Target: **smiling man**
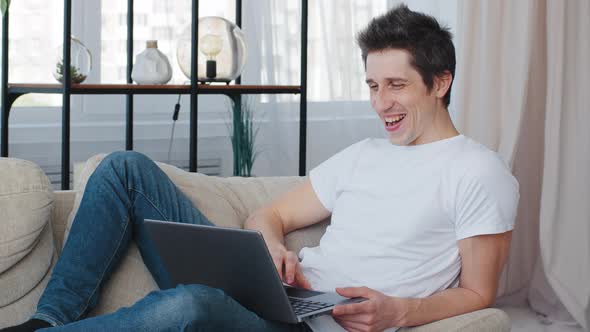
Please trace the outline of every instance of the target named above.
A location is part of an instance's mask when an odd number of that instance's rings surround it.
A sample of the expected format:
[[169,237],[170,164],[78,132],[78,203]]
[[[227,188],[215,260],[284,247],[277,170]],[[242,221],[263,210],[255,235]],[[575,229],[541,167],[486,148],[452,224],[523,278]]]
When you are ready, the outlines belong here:
[[[153,292],[130,307],[103,316],[86,318],[86,314],[97,305],[101,287],[116,267],[132,239],[137,243],[145,263],[161,288],[166,288],[166,279],[145,233],[143,219],[157,219],[196,224],[212,225],[151,159],[135,152],[112,153],[103,160],[89,179],[66,243],[32,319],[4,331],[34,331],[46,327],[53,331],[294,331],[380,331],[423,324],[491,306],[495,299],[499,275],[508,253],[518,199],[518,183],[496,153],[457,132],[449,116],[448,108],[455,67],[455,55],[450,33],[439,25],[435,19],[400,6],[373,20],[359,37],[372,104],[389,139],[366,139],[341,151],[311,171],[308,180],[248,217],[245,226],[263,234],[281,278],[287,283],[323,291],[336,291],[344,297],[363,297],[367,301],[335,307],[331,315],[320,316],[303,324],[291,325],[263,320],[222,292],[202,285],[189,285]],[[303,249],[298,255],[285,249],[284,234],[317,223],[331,216],[331,222],[317,247]]]
[[[419,325],[488,307],[495,301],[499,276],[508,253],[518,199],[518,184],[497,154],[458,132],[452,122],[448,111],[455,68],[455,54],[450,32],[431,17],[400,6],[371,22],[358,38],[366,71],[366,82],[370,90],[371,104],[381,120],[389,139],[366,139],[347,148],[312,170],[308,181],[249,218],[247,227],[263,231],[279,271],[285,270],[284,278],[289,282],[323,291],[336,291],[343,296],[368,298],[365,302],[336,307],[331,315],[316,318],[308,323],[314,331],[381,331],[390,328]],[[315,223],[329,216],[332,220],[317,248],[303,248],[298,257],[283,246],[283,234]]]

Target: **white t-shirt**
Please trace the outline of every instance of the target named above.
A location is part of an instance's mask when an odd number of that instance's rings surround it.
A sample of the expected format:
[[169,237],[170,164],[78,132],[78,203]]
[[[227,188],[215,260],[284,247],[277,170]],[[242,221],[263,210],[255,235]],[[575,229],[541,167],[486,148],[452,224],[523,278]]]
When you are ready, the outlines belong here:
[[[458,240],[477,235],[502,233],[513,229],[519,195],[517,181],[497,154],[462,134],[454,137],[427,144],[414,146],[395,146],[385,139],[366,139],[345,149],[310,171],[310,181],[317,196],[326,209],[332,212],[331,222],[317,247],[303,248],[299,254],[303,273],[316,290],[334,292],[336,287],[352,287],[365,286],[379,291],[389,296],[423,298],[448,288],[457,286],[461,265],[458,247]],[[328,314],[307,322],[314,331],[345,331]]]

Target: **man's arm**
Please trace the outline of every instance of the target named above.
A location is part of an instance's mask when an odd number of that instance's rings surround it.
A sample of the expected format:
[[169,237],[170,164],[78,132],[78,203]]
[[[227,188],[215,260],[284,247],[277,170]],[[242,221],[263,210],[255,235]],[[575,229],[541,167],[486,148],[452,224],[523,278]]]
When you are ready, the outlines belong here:
[[394,326],[398,327],[421,325],[446,318],[486,308],[494,303],[501,271],[509,252],[511,232],[501,234],[485,235],[471,237],[459,241],[459,250],[462,260],[462,266],[459,287],[443,291],[422,299],[414,299],[390,297],[365,287],[337,289],[340,294],[347,297],[364,297],[370,300],[357,304],[339,306],[334,309],[333,313],[337,321],[348,330],[379,331]]
[[[296,276],[299,272],[298,265],[298,259],[296,254],[288,251],[284,245],[284,235],[295,230],[314,224],[323,220],[331,214],[322,204],[315,193],[309,179],[306,179],[303,183],[298,185],[267,205],[259,209],[249,216],[244,225],[244,228],[256,230],[261,232],[272,256],[276,267],[279,274],[284,281],[290,284],[296,282]],[[309,284],[299,284],[299,286],[309,288]]]

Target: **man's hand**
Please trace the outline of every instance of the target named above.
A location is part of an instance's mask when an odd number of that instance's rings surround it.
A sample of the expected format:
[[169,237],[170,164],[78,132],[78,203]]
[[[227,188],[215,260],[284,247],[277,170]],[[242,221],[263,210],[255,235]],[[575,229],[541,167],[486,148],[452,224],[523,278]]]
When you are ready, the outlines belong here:
[[286,283],[292,286],[300,288],[311,289],[311,285],[310,284],[301,271],[298,256],[293,252],[287,250],[283,245],[278,245],[271,248],[269,248],[273,261],[281,279]]
[[336,288],[337,293],[345,297],[362,297],[367,299],[366,301],[359,303],[339,305],[334,308],[332,314],[337,323],[348,331],[360,331],[364,332],[373,331],[382,331],[388,328],[396,326],[403,326],[403,320],[408,310],[408,304],[406,300],[401,298],[390,297],[382,293],[366,287],[351,287],[347,288]]
[[287,283],[298,287],[310,289],[311,285],[305,278],[301,271],[298,258],[296,254],[287,250],[284,245],[284,235],[296,230],[318,223],[330,216],[330,212],[322,205],[313,188],[309,179],[305,181],[279,197],[270,204],[255,211],[245,222],[244,228],[256,230],[261,232],[268,247],[277,270],[282,280]]

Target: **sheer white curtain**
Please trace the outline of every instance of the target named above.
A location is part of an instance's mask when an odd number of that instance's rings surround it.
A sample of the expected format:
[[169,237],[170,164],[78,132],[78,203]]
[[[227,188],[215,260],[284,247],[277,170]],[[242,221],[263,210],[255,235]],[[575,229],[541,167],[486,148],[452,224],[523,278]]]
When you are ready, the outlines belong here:
[[[310,1],[308,12],[308,118],[307,171],[341,149],[365,137],[381,135],[377,121],[371,112],[364,80],[364,69],[359,51],[355,41],[356,33],[373,17],[386,11],[386,0],[368,2],[357,0],[343,1]],[[243,75],[243,82],[267,84],[296,85],[300,84],[301,10],[300,1],[264,0],[244,3],[245,18],[244,25],[248,45],[254,47],[248,53],[247,67]],[[263,95],[255,99],[261,122],[257,146],[261,154],[255,165],[254,173],[258,175],[294,175],[298,173],[299,96],[289,95]]]
[[[366,137],[385,137],[385,133],[369,104],[361,55],[356,42],[356,35],[373,18],[384,13],[389,8],[403,2],[396,0],[324,0],[309,1],[308,20],[309,24],[308,41],[308,117],[307,171],[340,150]],[[243,75],[245,83],[282,84],[299,84],[300,70],[300,32],[301,12],[300,1],[263,0],[254,2],[244,2],[245,20],[243,24],[248,44],[253,48],[248,53],[247,67]],[[260,127],[258,149],[262,152],[255,165],[254,173],[258,175],[297,175],[299,124],[299,96],[263,96],[255,98],[262,122]],[[426,12],[438,18],[454,30],[456,18],[456,1],[434,0],[422,0],[408,2],[411,9]]]

